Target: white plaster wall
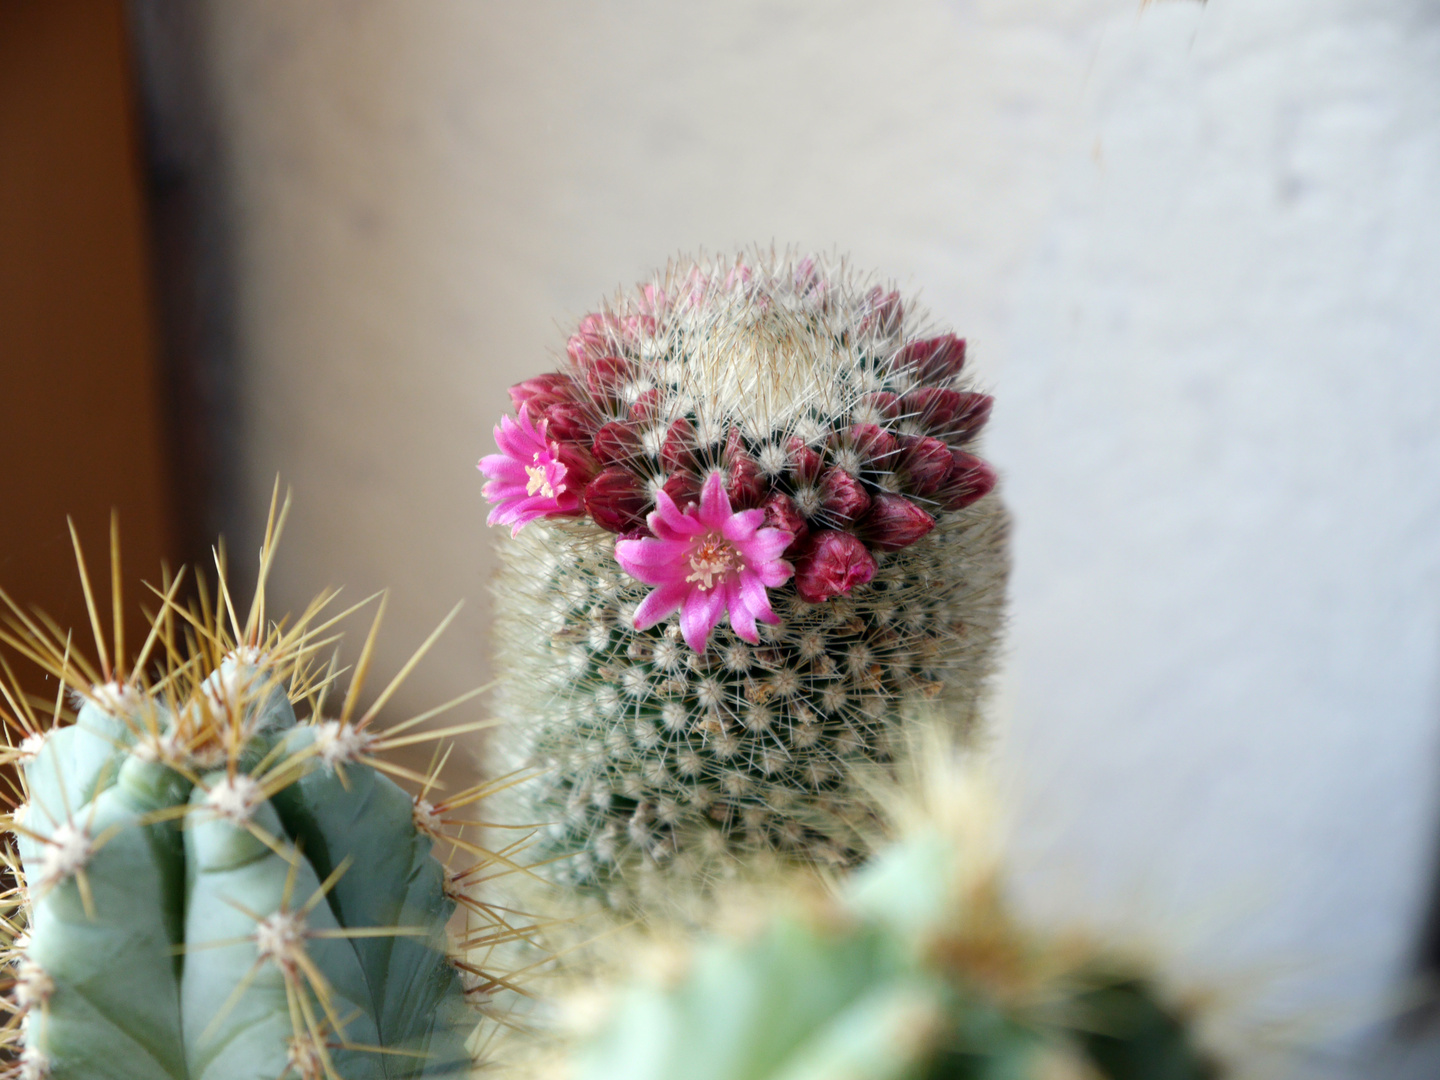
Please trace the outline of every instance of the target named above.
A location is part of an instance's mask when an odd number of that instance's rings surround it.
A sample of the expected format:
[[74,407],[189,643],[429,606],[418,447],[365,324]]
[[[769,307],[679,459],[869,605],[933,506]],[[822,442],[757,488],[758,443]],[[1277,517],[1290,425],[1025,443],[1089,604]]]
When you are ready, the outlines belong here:
[[[999,398],[990,444],[1018,518],[1012,664],[1002,705],[1025,897],[1034,907],[1120,923],[1182,952],[1186,974],[1216,979],[1244,1016],[1302,1012],[1325,1029],[1374,1005],[1406,956],[1423,896],[1435,828],[1440,688],[1440,10],[1432,0],[1168,0],[1141,8],[1137,0],[730,0],[726,3],[382,0],[207,0],[240,231],[247,461],[254,511],[281,470],[300,498],[277,587],[291,606],[323,582],[396,589],[383,665],[392,668],[458,596],[471,604],[406,700],[428,703],[483,679],[490,543],[474,470],[510,382],[546,366],[574,315],[677,250],[772,241],[843,251],[904,281],[964,333]],[[1252,973],[1298,966],[1299,976],[1251,996]]]

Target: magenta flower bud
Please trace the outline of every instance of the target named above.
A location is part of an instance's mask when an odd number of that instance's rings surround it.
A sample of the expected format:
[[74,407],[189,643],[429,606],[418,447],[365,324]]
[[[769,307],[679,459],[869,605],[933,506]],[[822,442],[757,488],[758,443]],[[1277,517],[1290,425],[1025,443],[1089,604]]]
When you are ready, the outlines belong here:
[[895,551],[905,548],[929,533],[936,523],[933,517],[909,499],[899,495],[879,494],[874,500],[869,513],[861,524],[861,533],[872,546],[885,551]]
[[788,442],[787,449],[793,472],[798,480],[804,483],[813,483],[819,475],[824,462],[820,454],[797,437],[791,437]]
[[952,457],[950,448],[942,440],[931,437],[904,436],[901,441],[902,449],[898,458],[899,468],[905,473],[908,489],[916,495],[927,496],[932,495],[944,485],[952,470]]
[[997,482],[997,476],[992,466],[987,462],[963,451],[954,450],[952,454],[953,463],[951,474],[937,496],[945,510],[959,510],[980,499],[994,488]]
[[847,594],[855,586],[870,583],[878,566],[874,558],[858,538],[848,533],[831,530],[823,530],[813,535],[804,552],[796,562],[795,583],[799,597],[809,603],[822,603],[836,596]]
[[943,384],[959,373],[965,361],[966,353],[966,341],[951,333],[939,337],[909,342],[899,351],[894,362],[897,370],[912,372],[919,382]]
[[806,520],[789,497],[778,492],[771,495],[764,503],[765,525],[786,530],[792,534],[792,542],[789,550],[794,550],[804,545],[809,536],[810,530]]
[[635,458],[641,451],[641,445],[638,433],[632,425],[618,421],[613,421],[604,425],[597,431],[593,444],[594,457],[604,465],[622,464]]
[[853,476],[838,468],[830,468],[822,475],[820,485],[822,512],[833,523],[845,525],[859,519],[868,511],[871,501],[863,486]]
[[651,500],[634,475],[623,467],[611,466],[594,478],[585,489],[584,500],[586,511],[597,524],[611,532],[626,533],[643,525]]

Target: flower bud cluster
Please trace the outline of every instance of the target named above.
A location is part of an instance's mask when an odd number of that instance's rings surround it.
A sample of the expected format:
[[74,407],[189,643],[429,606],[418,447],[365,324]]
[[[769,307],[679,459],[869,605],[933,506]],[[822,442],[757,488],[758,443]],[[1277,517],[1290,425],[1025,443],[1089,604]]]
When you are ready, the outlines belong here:
[[[963,339],[930,330],[896,293],[812,260],[760,255],[722,263],[685,261],[584,319],[568,341],[566,368],[515,385],[511,400],[537,437],[489,460],[490,492],[500,523],[534,524],[503,544],[498,608],[502,711],[519,737],[499,741],[545,772],[529,788],[523,819],[555,821],[551,841],[558,874],[615,891],[630,872],[765,848],[816,859],[853,860],[864,821],[848,787],[858,768],[889,764],[898,725],[913,704],[941,700],[960,725],[969,724],[991,672],[1007,572],[1007,518],[993,490],[996,473],[973,450],[992,403],[965,380]],[[745,618],[698,633],[680,590],[709,588],[712,573],[750,558],[715,526],[703,551],[683,538],[731,514],[755,527],[784,544],[782,568],[764,579],[775,620]],[[547,510],[530,500],[557,460],[567,462],[563,483],[584,481],[582,500]],[[627,571],[643,555],[647,580],[672,583],[677,616],[654,621],[668,607]],[[701,493],[721,485],[728,505],[706,518]],[[652,567],[671,548],[685,561],[673,574]]]

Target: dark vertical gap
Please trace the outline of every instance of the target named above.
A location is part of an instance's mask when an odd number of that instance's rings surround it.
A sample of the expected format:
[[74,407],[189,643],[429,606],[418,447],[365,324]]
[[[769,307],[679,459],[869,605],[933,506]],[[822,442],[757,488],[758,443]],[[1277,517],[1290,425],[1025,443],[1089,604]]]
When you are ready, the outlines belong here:
[[177,543],[185,563],[213,571],[210,550],[224,526],[237,494],[238,411],[235,403],[236,363],[234,243],[223,178],[218,115],[210,88],[204,4],[151,0],[128,0],[141,123],[161,355],[170,455],[179,511]]
[[1433,843],[1427,902],[1417,936],[1411,973],[1412,988],[1396,1024],[1400,1037],[1412,1039],[1426,1035],[1433,1036],[1440,1027],[1440,843]]

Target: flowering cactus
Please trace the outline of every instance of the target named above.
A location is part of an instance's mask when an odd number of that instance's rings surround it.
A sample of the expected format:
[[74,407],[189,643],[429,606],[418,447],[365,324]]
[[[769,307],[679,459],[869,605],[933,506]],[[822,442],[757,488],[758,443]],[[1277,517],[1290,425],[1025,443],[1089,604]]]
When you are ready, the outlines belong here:
[[519,419],[504,418],[495,432],[500,451],[481,460],[494,524],[510,525],[497,592],[501,716],[511,727],[501,751],[544,774],[522,790],[524,819],[553,822],[545,841],[555,875],[621,900],[650,872],[709,872],[735,855],[765,851],[844,863],[860,855],[867,811],[848,791],[855,766],[886,765],[908,709],[939,701],[961,729],[971,727],[994,660],[1007,568],[1007,517],[995,494],[995,471],[972,451],[992,403],[964,378],[965,341],[933,330],[892,291],[866,285],[843,267],[764,256],[725,263],[684,261],[581,321],[562,370],[527,379],[510,390]]
[[[226,586],[202,612],[179,610],[171,584],[144,648],[128,675],[121,627],[107,650],[93,603],[99,669],[14,604],[5,643],[34,659],[74,695],[79,715],[63,724],[60,698],[48,723],[19,691],[1,682],[9,726],[23,736],[7,755],[22,779],[23,800],[10,816],[15,855],[6,858],[19,887],[10,894],[3,957],[13,984],[12,1021],[0,1039],[17,1080],[229,1080],[414,1078],[465,1075],[473,1061],[467,1042],[481,1018],[471,1007],[512,980],[476,963],[499,943],[525,936],[525,923],[470,895],[472,882],[512,866],[466,837],[465,811],[486,789],[435,797],[433,781],[387,761],[384,752],[435,736],[403,723],[382,731],[373,722],[395,683],[361,716],[354,708],[370,658],[373,630],[339,717],[325,718],[323,700],[334,670],[315,669],[315,653],[333,642],[319,602],[291,627],[266,625],[262,575],[258,598],[244,626],[215,614],[231,610]],[[385,775],[421,780],[421,795],[413,797]],[[465,927],[452,942],[446,929],[459,904]],[[298,721],[292,703],[309,701],[309,718]],[[456,862],[448,869],[431,851],[437,845]],[[157,680],[149,664],[158,652],[163,661]],[[461,723],[438,736],[473,729]]]

